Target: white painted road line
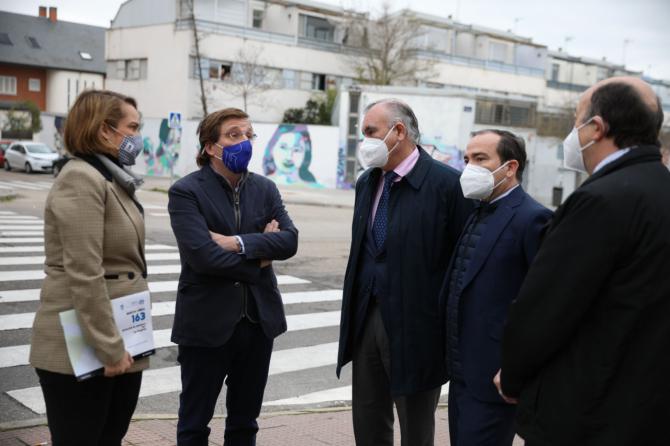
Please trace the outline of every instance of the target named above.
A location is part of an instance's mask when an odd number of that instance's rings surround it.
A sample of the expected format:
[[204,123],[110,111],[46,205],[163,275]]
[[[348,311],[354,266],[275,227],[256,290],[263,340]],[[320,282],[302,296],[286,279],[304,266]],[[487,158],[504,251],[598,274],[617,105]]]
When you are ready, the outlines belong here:
[[0,211],[0,215],[4,216],[11,215],[16,215],[16,213],[11,211]]
[[[45,278],[45,273],[41,270],[21,270],[17,271],[0,271],[0,282],[33,280],[41,280]],[[170,265],[148,265],[148,275],[177,274],[181,272],[181,265],[177,264]]]
[[[342,290],[324,290],[322,291],[317,291],[282,293],[282,297],[284,304],[289,304],[332,301],[341,300]],[[0,290],[0,303],[34,301],[39,301],[40,289],[24,289],[20,290]],[[159,281],[155,282],[149,282],[148,286],[151,293],[170,292],[176,292],[178,287],[178,281]],[[280,275],[276,277],[279,285],[283,285],[291,281],[292,277]]]
[[4,231],[0,231],[0,237],[26,236],[42,236],[44,233],[44,231],[27,231],[29,230],[23,231],[8,231],[2,230]]
[[150,213],[149,215],[156,217],[169,217],[169,213]]
[[3,243],[19,244],[24,243],[43,243],[44,241],[43,237],[4,237],[0,236],[0,244]]
[[[272,356],[269,374],[273,375],[332,365],[336,364],[338,342],[312,346],[275,351]],[[140,397],[145,397],[181,391],[180,370],[178,366],[158,369],[150,369],[143,372],[143,376]],[[8,391],[7,394],[37,414],[44,414],[46,410],[41,388],[39,386]]]
[[28,224],[20,224],[0,225],[0,230],[39,230],[43,230],[45,224],[41,223],[32,223]]
[[[27,265],[39,265],[44,264],[45,256],[18,256],[16,257],[0,257],[0,266]],[[180,259],[179,253],[150,253],[145,255],[146,261],[176,260]]]
[[[268,406],[303,405],[337,402],[347,402],[352,400],[352,385],[328,389],[285,399],[264,402],[263,405]],[[442,386],[440,394],[442,396],[447,396],[449,387],[448,383]]]
[[[292,315],[287,317],[288,332],[298,331],[308,329],[339,326],[339,311],[335,312],[319,313],[311,313],[296,315]],[[0,348],[0,368],[27,365],[28,361],[30,345],[18,345],[14,346]],[[154,330],[154,345],[156,349],[166,348],[174,345],[170,339],[172,329]],[[153,316],[159,316],[167,314],[172,314],[174,311],[174,302],[162,302],[152,304],[152,312]],[[168,304],[173,304],[171,308]]]
[[[24,246],[0,247],[0,253],[44,253],[44,244],[39,244],[41,245]],[[159,244],[153,245],[147,245],[145,248],[146,251],[175,251],[178,249],[172,246]],[[153,259],[156,260],[163,260],[161,259]]]
[[[290,331],[295,331],[330,326],[335,326],[339,325],[340,319],[340,311],[331,311],[329,312],[323,312],[304,314],[290,315],[286,317],[288,326]],[[35,317],[35,312],[20,313],[0,315],[0,331],[31,328]],[[157,317],[175,314],[175,301],[152,302],[152,316]]]

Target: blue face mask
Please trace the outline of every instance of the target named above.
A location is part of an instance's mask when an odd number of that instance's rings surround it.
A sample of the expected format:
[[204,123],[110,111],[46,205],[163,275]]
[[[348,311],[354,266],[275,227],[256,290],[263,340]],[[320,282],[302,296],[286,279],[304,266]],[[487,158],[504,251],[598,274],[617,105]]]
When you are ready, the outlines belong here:
[[215,157],[221,160],[228,169],[234,173],[241,173],[246,171],[252,155],[252,145],[250,140],[245,140],[237,144],[224,147],[216,143],[213,144],[222,149],[222,157]]
[[143,140],[141,135],[129,136],[122,133],[118,130],[112,127],[116,132],[124,136],[122,141],[119,146],[118,158],[120,163],[125,166],[133,166],[137,157],[143,149]]

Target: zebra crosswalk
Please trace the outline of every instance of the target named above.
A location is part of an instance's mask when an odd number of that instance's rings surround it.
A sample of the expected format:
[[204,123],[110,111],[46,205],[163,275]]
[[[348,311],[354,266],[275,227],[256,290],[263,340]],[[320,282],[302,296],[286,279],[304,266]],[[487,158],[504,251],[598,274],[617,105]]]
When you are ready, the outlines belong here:
[[12,180],[2,180],[0,183],[0,190],[31,190],[35,191],[40,190],[50,190],[53,184],[53,181],[34,181]]
[[[340,404],[351,399],[351,373],[345,370],[342,380],[337,380],[334,371],[337,354],[337,336],[340,317],[342,290],[319,286],[318,280],[278,273],[277,278],[287,315],[288,332],[275,340],[263,410],[277,410],[277,408],[326,406]],[[3,210],[0,214],[0,384],[0,405],[11,408],[12,420],[4,418],[0,421],[18,421],[45,414],[44,402],[37,378],[28,361],[32,323],[39,305],[40,285],[45,276],[43,271],[44,249],[42,233],[44,222],[39,218]],[[149,288],[152,294],[152,310],[156,353],[151,360],[151,368],[144,372],[137,413],[176,413],[181,386],[179,365],[176,360],[177,348],[170,339],[180,267],[178,250],[175,246],[146,241]],[[224,412],[224,404],[220,403],[217,411]],[[226,401],[224,388],[220,401]]]

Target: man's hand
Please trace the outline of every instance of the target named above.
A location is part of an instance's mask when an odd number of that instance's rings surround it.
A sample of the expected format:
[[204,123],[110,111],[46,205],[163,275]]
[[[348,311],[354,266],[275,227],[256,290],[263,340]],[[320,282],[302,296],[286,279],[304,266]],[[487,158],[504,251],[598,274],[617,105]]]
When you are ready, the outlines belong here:
[[[275,220],[273,218],[266,226],[263,232],[264,233],[280,232],[279,226],[279,223]],[[273,261],[264,259],[260,261],[260,268],[264,268],[271,265]]]
[[230,252],[239,253],[241,249],[241,247],[236,237],[232,236],[227,236],[210,231],[209,231],[213,241],[214,241],[225,250]]
[[126,351],[124,355],[121,360],[114,364],[109,366],[105,365],[104,368],[104,377],[112,377],[120,375],[124,373],[131,367],[134,362],[134,360],[130,354]]
[[509,404],[517,404],[518,400],[514,398],[508,397],[503,394],[501,386],[501,380],[500,378],[501,374],[501,370],[499,370],[493,379],[494,384],[496,387],[500,396],[504,399],[503,400]]
[[279,223],[275,220],[273,218],[266,226],[263,232],[266,233],[274,232],[278,232],[280,231],[279,227]]

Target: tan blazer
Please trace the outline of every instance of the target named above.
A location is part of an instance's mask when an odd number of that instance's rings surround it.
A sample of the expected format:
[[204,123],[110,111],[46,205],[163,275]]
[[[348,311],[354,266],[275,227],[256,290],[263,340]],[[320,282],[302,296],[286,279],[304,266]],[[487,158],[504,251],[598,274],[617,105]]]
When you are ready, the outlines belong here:
[[[145,231],[143,216],[129,195],[114,181],[109,181],[94,167],[84,160],[75,158],[67,163],[55,181],[47,198],[44,217],[45,259],[46,276],[41,290],[40,305],[33,325],[30,362],[34,367],[58,373],[73,374],[65,344],[63,332],[59,319],[59,312],[75,308],[85,338],[103,364],[113,364],[121,359],[125,351],[123,341],[114,322],[110,299],[149,289],[141,274],[147,270],[144,253]],[[135,361],[130,371],[138,371],[148,367],[148,357]]]

